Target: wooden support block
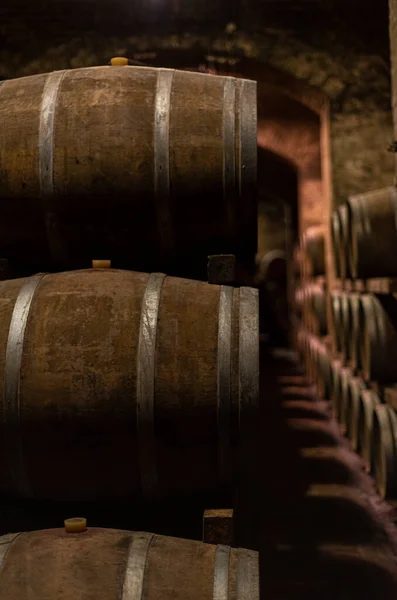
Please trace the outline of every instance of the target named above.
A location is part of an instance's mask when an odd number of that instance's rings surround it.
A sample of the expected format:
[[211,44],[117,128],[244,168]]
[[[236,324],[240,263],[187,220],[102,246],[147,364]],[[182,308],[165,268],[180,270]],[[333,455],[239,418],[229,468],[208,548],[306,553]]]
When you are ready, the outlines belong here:
[[233,516],[233,509],[215,509],[213,510],[205,510],[203,518],[203,542],[211,544],[221,544],[231,546],[233,546],[234,537]]

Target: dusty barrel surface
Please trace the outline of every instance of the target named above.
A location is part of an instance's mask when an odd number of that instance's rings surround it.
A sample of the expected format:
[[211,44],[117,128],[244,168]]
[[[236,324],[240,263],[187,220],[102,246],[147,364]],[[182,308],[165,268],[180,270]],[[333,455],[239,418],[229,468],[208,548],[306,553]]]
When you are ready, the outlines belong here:
[[110,259],[116,268],[165,269],[177,260],[185,276],[196,270],[205,275],[207,255],[229,252],[253,264],[257,246],[257,202],[255,198],[257,147],[256,81],[166,69],[126,66],[122,67],[97,67],[60,71],[2,82],[0,89],[0,161],[1,165],[0,188],[0,254],[9,259],[30,262],[42,270],[47,264],[67,268],[90,268],[92,259]]
[[258,414],[259,360],[258,293],[249,287],[236,289],[166,276],[114,270],[82,270],[0,282],[0,432],[5,442],[0,453],[0,492],[16,496],[68,500],[113,500],[118,498],[149,497],[231,488],[242,450],[255,436]]
[[81,533],[67,533],[63,530],[54,529],[6,535],[0,538],[0,600],[40,600],[61,598],[65,600],[96,598],[106,600],[137,600],[143,598],[150,600],[196,600],[228,598],[239,600],[259,600],[259,564],[258,553],[243,549],[236,549],[220,545],[216,546],[188,540],[155,535],[150,533],[91,528]]
[[395,359],[397,351],[397,299],[389,294],[370,294],[361,296],[360,307],[360,323],[362,339],[361,348],[361,363],[363,376],[366,380],[384,383],[392,383],[396,380],[397,370]]
[[371,192],[350,197],[347,203],[350,216],[349,222],[350,230],[349,257],[351,273],[354,278],[361,278],[391,276],[397,275],[397,266],[395,258],[397,247],[397,230],[396,225],[397,203],[397,188],[389,187]]

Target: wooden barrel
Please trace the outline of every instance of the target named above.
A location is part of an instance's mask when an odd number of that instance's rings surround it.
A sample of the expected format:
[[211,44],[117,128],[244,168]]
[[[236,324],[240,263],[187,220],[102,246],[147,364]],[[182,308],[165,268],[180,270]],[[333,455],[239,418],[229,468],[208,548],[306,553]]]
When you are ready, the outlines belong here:
[[391,499],[395,500],[397,497],[397,417],[393,408],[387,404],[380,404],[376,406],[373,418],[373,445],[371,470],[376,482],[378,490],[382,498]]
[[259,600],[259,564],[258,553],[249,550],[232,548],[222,545],[217,546],[194,541],[156,535],[149,533],[107,529],[92,528],[80,533],[69,533],[61,529],[52,529],[7,535],[0,538],[0,600],[42,600],[46,599],[79,600],[93,599],[110,600],[205,600],[233,598],[237,600]]
[[285,252],[281,250],[276,249],[256,257],[257,270],[256,279],[257,283],[266,284],[277,284],[286,287],[287,277],[287,261]]
[[331,362],[330,394],[330,399],[332,406],[332,410],[335,417],[337,417],[338,411],[340,384],[341,372],[342,366],[340,360],[335,360]]
[[111,259],[114,267],[142,270],[163,269],[187,276],[206,276],[207,255],[230,253],[253,265],[257,248],[257,201],[255,196],[257,147],[256,82],[193,72],[130,66],[116,67],[105,66],[61,71],[1,82],[0,91],[0,160],[2,175],[0,179],[0,256],[29,263],[37,269],[70,269],[91,267],[91,259]]
[[347,416],[348,402],[348,394],[349,384],[351,377],[351,371],[347,368],[343,368],[340,373],[339,388],[337,410],[337,416],[340,424],[344,433],[346,433],[347,429],[348,415]]
[[325,248],[324,227],[320,225],[318,226],[313,226],[308,228],[305,232],[302,239],[303,243],[303,248],[309,260],[310,268],[310,274],[314,276],[323,275],[325,272]]
[[360,398],[361,393],[366,387],[364,382],[361,378],[355,377],[351,377],[348,382],[347,395],[346,418],[346,436],[350,439],[352,446],[355,451],[358,449],[358,428],[359,424]]
[[342,309],[341,294],[338,292],[331,294],[331,309],[336,349],[339,352],[341,352],[343,347],[343,340],[344,336],[342,326]]
[[397,354],[397,299],[391,295],[383,294],[379,295],[370,294],[361,296],[360,309],[360,314],[362,334],[361,354],[362,374],[366,381],[376,381],[382,383],[395,383],[397,375],[397,368],[395,358]]
[[327,333],[327,313],[326,298],[323,287],[318,284],[312,284],[307,287],[307,296],[310,308],[315,315],[318,328],[318,334],[322,336]]
[[348,340],[350,364],[353,371],[361,369],[361,347],[362,333],[360,325],[360,306],[361,298],[360,294],[353,293],[349,293],[348,296],[349,323]]
[[[230,490],[246,447],[255,442],[258,414],[259,347],[257,290],[214,285],[157,274],[148,274],[106,269],[74,271],[0,282],[0,434],[5,442],[0,453],[0,493],[21,497],[55,500],[112,500],[202,492],[223,488]],[[251,469],[246,463],[244,473]]]
[[335,260],[336,272],[337,277],[344,279],[350,276],[350,269],[348,259],[349,237],[349,215],[347,207],[344,203],[338,207],[331,219],[331,234]]
[[384,277],[397,275],[397,266],[395,258],[397,249],[397,230],[396,226],[397,204],[397,189],[392,186],[382,189],[350,197],[347,203],[350,216],[350,231],[349,256],[351,272],[354,278]]
[[346,363],[350,360],[351,356],[351,314],[349,304],[349,295],[343,292],[340,297],[340,326],[341,348],[341,354],[342,360]]
[[342,240],[342,234],[341,227],[340,215],[338,210],[333,212],[331,219],[331,238],[333,254],[335,270],[335,274],[337,278],[341,278],[343,270],[341,262],[342,262],[341,246]]
[[366,389],[361,392],[360,397],[359,422],[358,425],[358,448],[360,453],[366,464],[369,471],[371,470],[372,453],[373,445],[373,433],[374,415],[376,408],[380,403],[380,400],[377,394],[373,390]]

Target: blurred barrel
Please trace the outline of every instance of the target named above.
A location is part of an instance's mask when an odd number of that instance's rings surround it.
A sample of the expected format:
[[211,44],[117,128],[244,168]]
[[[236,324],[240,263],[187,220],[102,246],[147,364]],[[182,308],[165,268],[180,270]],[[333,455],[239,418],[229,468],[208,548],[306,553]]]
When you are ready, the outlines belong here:
[[346,436],[350,439],[352,446],[355,451],[358,449],[358,432],[360,408],[360,397],[361,393],[365,388],[365,384],[361,378],[351,377],[348,382],[347,393],[346,420]]
[[257,271],[256,279],[258,284],[277,284],[285,288],[287,280],[287,264],[285,251],[276,249],[256,257]]
[[339,334],[341,339],[341,355],[344,362],[348,362],[351,357],[351,314],[349,304],[349,294],[343,293],[340,296],[340,330]]
[[331,294],[331,309],[336,349],[339,352],[341,352],[343,347],[343,342],[344,336],[342,326],[342,305],[341,294],[338,292],[336,292]]
[[0,283],[0,403],[2,414],[0,430],[4,444],[0,453],[0,492],[12,496],[54,500],[109,500],[203,493],[218,489],[232,490],[242,450],[255,439],[258,414],[259,344],[257,291],[250,288],[232,288],[165,276],[107,269],[69,272],[8,281]]
[[352,277],[357,278],[384,277],[397,275],[397,264],[396,260],[397,244],[397,230],[396,226],[397,206],[397,189],[392,187],[350,197],[347,204],[350,216],[350,233],[349,256]]
[[342,279],[344,279],[350,276],[350,270],[348,260],[349,236],[349,216],[347,206],[344,204],[338,207],[334,212],[331,218],[331,235],[335,264],[336,276]]
[[378,490],[382,498],[391,499],[397,499],[397,417],[393,408],[387,404],[378,404],[374,413],[373,430],[372,472],[376,482]]
[[358,448],[360,453],[366,464],[369,472],[371,469],[373,446],[373,439],[374,415],[376,408],[380,403],[380,400],[377,394],[373,391],[368,389],[361,392],[360,397],[359,422],[358,427]]
[[324,232],[325,230],[323,226],[319,225],[320,226],[313,226],[308,228],[305,232],[302,239],[303,244],[303,248],[309,260],[310,268],[310,274],[313,276],[323,275],[325,272],[325,243]]
[[361,298],[360,294],[353,293],[349,293],[348,298],[349,322],[349,326],[350,328],[348,333],[349,339],[349,350],[350,364],[353,371],[361,369],[361,347],[362,333],[360,325],[360,308]]
[[397,310],[397,299],[391,295],[385,294],[378,295],[368,294],[361,297],[360,307],[362,337],[361,352],[362,374],[367,381],[377,381],[381,383],[393,383],[397,376],[397,367],[395,358],[397,354],[397,332],[396,328]]
[[4,81],[0,87],[0,162],[1,166],[0,191],[0,254],[8,259],[26,262],[36,269],[69,269],[90,267],[92,259],[111,259],[113,267],[143,270],[162,269],[187,276],[206,276],[207,255],[231,252],[248,264],[253,264],[257,246],[257,201],[255,196],[257,145],[256,82],[184,71],[127,66],[122,67],[95,67],[61,71]]
[[318,335],[325,335],[327,332],[327,315],[326,298],[323,287],[317,284],[312,284],[307,287],[307,297],[310,308],[312,312],[315,316],[318,327]]
[[342,278],[341,252],[341,248],[342,236],[341,226],[340,215],[338,210],[333,212],[331,219],[331,238],[333,254],[335,270],[335,274],[337,278]]
[[335,417],[337,417],[338,412],[339,400],[340,387],[341,371],[342,368],[340,360],[335,360],[331,362],[330,390],[330,399],[332,406],[332,410]]
[[216,546],[194,541],[156,535],[149,533],[107,529],[92,528],[80,533],[69,533],[60,529],[54,529],[12,534],[0,538],[0,600],[39,600],[50,599],[75,600],[79,599],[132,600],[144,598],[148,600],[175,600],[179,599],[200,600],[230,597],[228,590],[232,589],[235,600],[259,600],[259,561],[257,552],[220,545]]
[[348,410],[348,396],[349,384],[351,377],[351,371],[346,368],[341,369],[339,384],[338,404],[337,407],[337,417],[341,426],[343,431],[346,433],[347,429],[348,417],[347,408]]

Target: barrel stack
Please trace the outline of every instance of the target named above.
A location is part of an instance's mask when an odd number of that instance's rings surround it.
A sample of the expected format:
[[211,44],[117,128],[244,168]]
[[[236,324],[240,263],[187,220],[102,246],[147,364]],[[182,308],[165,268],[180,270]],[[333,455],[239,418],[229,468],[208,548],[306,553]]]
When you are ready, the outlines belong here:
[[[310,315],[302,309],[304,297],[315,284],[302,286],[296,290],[297,304],[302,319],[306,321],[306,330],[301,330],[296,342],[304,354],[315,383],[332,403],[334,414],[353,448],[361,454],[368,472],[373,474],[380,495],[393,503],[397,500],[396,482],[397,418],[397,370],[395,357],[397,353],[397,270],[396,252],[397,246],[397,192],[395,186],[353,196],[336,208],[331,217],[330,226],[335,276],[329,294],[333,328],[331,345],[321,330],[315,330]],[[325,353],[328,357],[326,368],[322,357]]]
[[[62,506],[65,511],[102,502],[112,503],[114,513],[123,502],[132,508],[144,504],[158,512],[166,501],[189,504],[193,496],[202,498],[203,510],[213,508],[225,526],[216,534],[203,536],[206,543],[116,529],[108,519],[97,528],[75,527],[65,520],[65,528],[21,533],[17,518],[11,527],[4,510],[0,525],[0,597],[23,600],[27,584],[39,597],[174,598],[227,598],[230,588],[238,599],[259,599],[258,543],[259,343],[259,291],[243,284],[242,273],[254,274],[257,247],[256,156],[256,83],[243,79],[128,65],[124,59],[115,59],[111,66],[61,71],[3,82],[0,88],[0,203],[2,214],[0,229],[0,430],[4,444],[0,453],[0,494],[2,504],[20,502]],[[33,555],[22,582],[19,565]],[[205,525],[215,518],[206,511]]]

